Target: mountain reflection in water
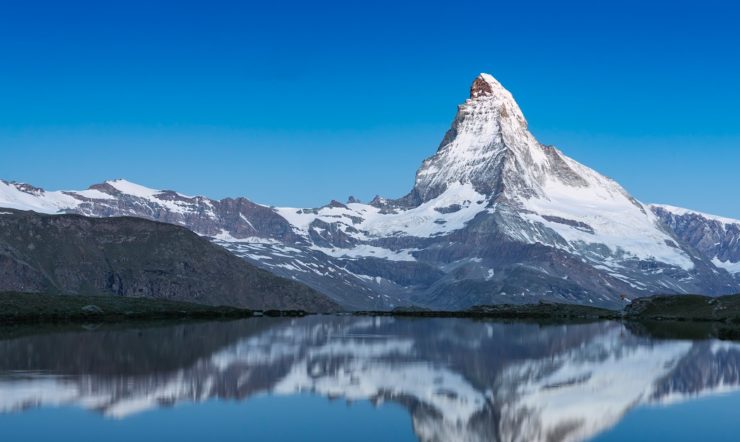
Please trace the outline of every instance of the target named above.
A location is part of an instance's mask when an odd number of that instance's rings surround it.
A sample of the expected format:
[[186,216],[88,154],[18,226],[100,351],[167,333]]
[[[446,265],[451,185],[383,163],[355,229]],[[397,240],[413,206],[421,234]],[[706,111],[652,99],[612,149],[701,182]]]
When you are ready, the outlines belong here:
[[49,332],[45,334],[23,335],[23,329],[6,330],[0,343],[0,413],[21,413],[36,407],[76,406],[118,419],[176,404],[230,399],[245,400],[257,394],[283,396],[307,393],[350,401],[396,402],[409,411],[417,437],[423,441],[584,441],[616,425],[628,411],[641,404],[668,404],[714,393],[732,391],[740,386],[740,345],[716,341],[655,340],[634,335],[621,324],[612,322],[543,326],[527,323],[506,323],[451,319],[406,319],[381,317],[314,316],[297,319],[258,318],[239,321],[152,326],[136,328],[107,327]]

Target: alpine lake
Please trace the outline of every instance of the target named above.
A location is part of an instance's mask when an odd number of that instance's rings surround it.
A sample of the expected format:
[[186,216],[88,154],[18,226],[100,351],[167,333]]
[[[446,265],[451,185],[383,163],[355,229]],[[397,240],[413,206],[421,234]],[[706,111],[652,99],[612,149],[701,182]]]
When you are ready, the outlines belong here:
[[266,317],[206,322],[147,322],[120,324],[5,326],[0,329],[0,441],[30,441],[322,441],[737,441],[740,437],[740,343],[710,339],[694,340],[650,335],[632,324],[615,321],[553,323],[452,318],[412,318],[368,316],[317,315],[296,318]]

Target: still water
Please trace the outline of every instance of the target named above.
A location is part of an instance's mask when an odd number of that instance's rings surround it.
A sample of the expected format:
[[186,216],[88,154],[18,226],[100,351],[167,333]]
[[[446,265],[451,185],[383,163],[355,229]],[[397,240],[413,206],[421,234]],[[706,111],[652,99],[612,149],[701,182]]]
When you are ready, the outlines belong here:
[[493,322],[462,319],[415,319],[327,316],[317,316],[297,319],[263,318],[227,322],[71,327],[62,329],[0,328],[0,441],[208,441],[215,440],[272,441],[656,441],[736,441],[740,436],[740,375],[740,344],[708,340],[653,339],[615,322],[562,325]]

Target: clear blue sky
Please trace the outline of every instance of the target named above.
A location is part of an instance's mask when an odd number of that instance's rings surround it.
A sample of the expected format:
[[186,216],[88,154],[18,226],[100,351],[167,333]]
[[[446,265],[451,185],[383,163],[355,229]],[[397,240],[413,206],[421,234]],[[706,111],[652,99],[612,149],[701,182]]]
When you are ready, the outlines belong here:
[[352,194],[366,200],[377,194],[393,197],[407,193],[421,160],[435,151],[472,79],[480,72],[490,72],[514,93],[540,142],[555,145],[574,158],[614,178],[643,201],[669,203],[740,218],[740,8],[730,1],[439,2],[282,2],[32,1],[0,1],[0,177],[52,188],[83,188],[106,179],[122,177],[148,186],[216,197],[244,195],[259,202],[281,205],[314,206]]

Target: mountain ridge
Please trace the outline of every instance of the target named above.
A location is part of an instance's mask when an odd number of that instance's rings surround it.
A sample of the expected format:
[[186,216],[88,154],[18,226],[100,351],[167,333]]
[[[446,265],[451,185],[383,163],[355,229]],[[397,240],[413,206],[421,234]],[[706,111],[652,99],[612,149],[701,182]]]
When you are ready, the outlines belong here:
[[614,307],[623,304],[623,299],[660,293],[730,294],[740,289],[740,277],[734,271],[740,256],[733,254],[713,257],[692,238],[678,231],[658,207],[640,203],[615,181],[571,159],[556,148],[539,143],[528,130],[525,117],[511,94],[490,75],[480,74],[471,85],[469,98],[460,106],[436,153],[421,163],[412,191],[398,199],[375,198],[369,205],[350,200],[346,205],[335,201],[319,208],[309,209],[264,206],[240,197],[217,200],[146,188],[124,180],[107,181],[80,192],[48,192],[29,186],[0,182],[0,206],[98,216],[138,216],[185,226],[249,261],[276,274],[304,282],[350,308],[371,309],[410,305],[441,309],[463,309],[474,305],[502,303],[531,303],[542,299]]

